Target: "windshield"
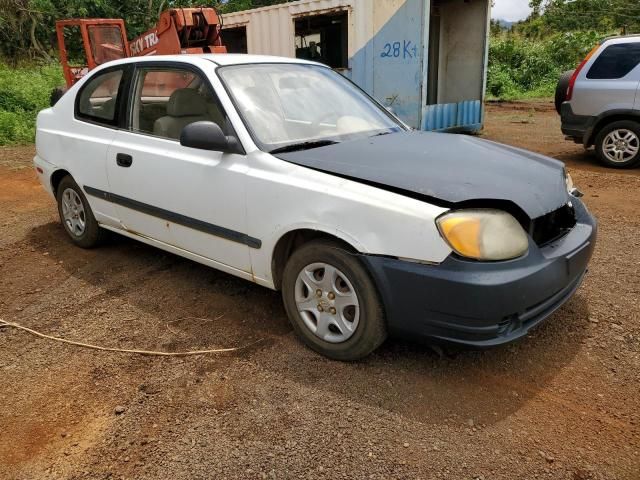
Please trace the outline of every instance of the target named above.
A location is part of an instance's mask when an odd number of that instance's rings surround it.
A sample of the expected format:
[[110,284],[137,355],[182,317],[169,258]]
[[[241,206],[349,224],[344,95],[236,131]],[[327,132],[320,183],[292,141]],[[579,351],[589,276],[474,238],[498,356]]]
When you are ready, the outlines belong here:
[[220,75],[255,140],[263,150],[270,151],[297,144],[304,144],[311,148],[327,144],[404,130],[405,128],[355,86],[341,75],[325,67],[300,64],[254,64],[223,67],[219,69]]

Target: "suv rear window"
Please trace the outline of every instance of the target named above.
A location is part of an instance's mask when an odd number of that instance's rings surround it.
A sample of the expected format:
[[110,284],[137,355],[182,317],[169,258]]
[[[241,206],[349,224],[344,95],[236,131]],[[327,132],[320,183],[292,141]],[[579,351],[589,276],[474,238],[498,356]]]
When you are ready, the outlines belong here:
[[640,62],[640,43],[629,43],[627,44],[618,44],[607,47],[596,60],[587,75],[587,79],[619,79],[624,77],[630,73]]

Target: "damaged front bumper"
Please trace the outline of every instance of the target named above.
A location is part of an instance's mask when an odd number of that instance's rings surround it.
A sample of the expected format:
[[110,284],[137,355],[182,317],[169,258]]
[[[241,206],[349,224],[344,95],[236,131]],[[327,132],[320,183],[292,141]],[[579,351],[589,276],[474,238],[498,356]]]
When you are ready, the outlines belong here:
[[572,297],[584,278],[595,246],[597,229],[596,222],[579,199],[573,198],[577,223],[569,233],[555,242],[539,247],[531,240],[528,254],[516,260],[500,262],[480,262],[466,260],[451,256],[440,265],[425,265],[384,257],[367,256],[363,257],[375,279],[384,303],[389,329],[397,334],[417,336],[479,347],[488,347],[510,342],[526,335],[530,329],[542,322]]

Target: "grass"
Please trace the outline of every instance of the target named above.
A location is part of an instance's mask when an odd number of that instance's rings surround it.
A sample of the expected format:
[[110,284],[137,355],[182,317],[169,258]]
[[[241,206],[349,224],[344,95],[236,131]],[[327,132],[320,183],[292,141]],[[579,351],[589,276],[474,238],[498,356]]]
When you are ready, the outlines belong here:
[[0,145],[16,145],[33,143],[35,136],[35,124],[37,113],[41,110],[49,107],[50,95],[53,89],[64,84],[61,67],[55,64],[22,66],[16,68],[12,68],[0,62]]

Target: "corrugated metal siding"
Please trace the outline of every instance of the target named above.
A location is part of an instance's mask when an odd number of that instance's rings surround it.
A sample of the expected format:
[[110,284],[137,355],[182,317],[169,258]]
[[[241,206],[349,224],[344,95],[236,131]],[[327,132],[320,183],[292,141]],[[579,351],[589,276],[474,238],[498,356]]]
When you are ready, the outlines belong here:
[[482,122],[482,110],[480,100],[455,103],[431,105],[426,109],[423,121],[424,129],[430,131],[442,131],[460,129],[471,131],[475,131],[480,130]]

